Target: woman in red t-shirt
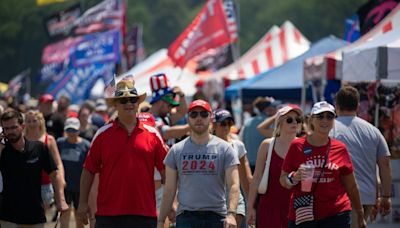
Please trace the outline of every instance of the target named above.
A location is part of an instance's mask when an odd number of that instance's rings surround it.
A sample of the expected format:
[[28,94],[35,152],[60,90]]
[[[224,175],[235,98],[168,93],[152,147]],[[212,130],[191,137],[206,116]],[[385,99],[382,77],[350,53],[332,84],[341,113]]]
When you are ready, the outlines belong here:
[[[256,223],[257,227],[264,228],[287,228],[288,224],[287,216],[290,197],[290,190],[284,188],[280,185],[279,180],[284,159],[289,148],[290,143],[296,138],[296,134],[300,131],[302,122],[301,117],[303,113],[301,109],[296,105],[290,104],[278,110],[277,114],[269,119],[271,123],[275,120],[274,138],[268,138],[261,143],[257,156],[257,160],[253,180],[250,187],[247,209],[247,221],[250,226]],[[263,184],[262,178],[266,168],[269,170],[268,180],[264,184],[268,183],[266,192],[263,194],[259,194],[259,199],[257,205],[255,205],[259,185]],[[272,147],[271,158],[268,168],[266,165],[267,156],[269,151],[269,147]]]
[[[25,137],[29,140],[40,141],[46,144],[56,164],[57,168],[60,172],[65,187],[64,172],[64,168],[61,159],[60,154],[58,150],[55,138],[52,136],[47,134],[45,124],[45,120],[42,113],[38,111],[30,110],[25,115],[25,121],[26,125],[25,130]],[[52,186],[50,177],[42,170],[42,197],[44,205],[46,209],[54,202],[54,191]]]
[[[294,140],[291,145],[284,161],[280,178],[280,183],[285,187],[291,189],[291,197],[289,207],[289,228],[294,227],[319,227],[328,228],[333,227],[350,228],[350,215],[352,208],[356,211],[359,227],[366,227],[359,192],[354,175],[350,156],[344,144],[337,140],[329,138],[329,133],[333,126],[335,115],[335,108],[326,101],[315,103],[311,111],[311,117],[309,123],[312,131],[310,135]],[[311,192],[303,192],[301,189],[301,177],[305,175],[305,170],[299,166],[302,164],[311,164],[315,167],[312,185]],[[313,195],[312,207],[308,207],[304,200],[299,200],[299,198],[305,199],[305,195]]]

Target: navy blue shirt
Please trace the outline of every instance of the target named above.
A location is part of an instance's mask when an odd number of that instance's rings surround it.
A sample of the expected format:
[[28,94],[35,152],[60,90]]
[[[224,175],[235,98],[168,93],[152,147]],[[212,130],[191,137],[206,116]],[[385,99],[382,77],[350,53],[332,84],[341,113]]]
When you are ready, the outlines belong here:
[[79,192],[80,188],[80,179],[85,159],[90,146],[90,142],[83,138],[81,142],[75,143],[69,143],[66,137],[61,138],[57,139],[57,145],[60,152],[61,158],[64,166],[65,174],[65,180],[67,184],[65,190],[75,191]]

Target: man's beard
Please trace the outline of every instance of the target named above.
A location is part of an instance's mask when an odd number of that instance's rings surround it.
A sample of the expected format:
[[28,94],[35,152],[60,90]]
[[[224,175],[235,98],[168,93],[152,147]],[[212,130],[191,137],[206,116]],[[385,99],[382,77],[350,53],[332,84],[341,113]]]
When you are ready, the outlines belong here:
[[[14,143],[18,142],[21,138],[22,137],[22,133],[18,133],[20,134],[14,134],[7,136],[7,138],[10,143]],[[10,136],[14,136],[15,137],[10,137]]]
[[204,126],[204,128],[200,128],[200,130],[194,123],[193,125],[189,123],[191,130],[198,135],[201,135],[209,131],[209,127]]

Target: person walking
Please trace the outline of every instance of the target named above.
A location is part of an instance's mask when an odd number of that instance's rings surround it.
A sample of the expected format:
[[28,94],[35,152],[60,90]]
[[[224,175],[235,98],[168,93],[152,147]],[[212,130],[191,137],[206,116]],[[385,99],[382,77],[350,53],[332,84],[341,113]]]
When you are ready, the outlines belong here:
[[[68,204],[70,209],[61,215],[60,222],[61,228],[68,228],[72,211],[72,205],[75,210],[78,210],[79,201],[80,179],[83,167],[83,164],[90,146],[90,142],[87,140],[79,136],[80,122],[78,118],[71,117],[66,120],[64,130],[66,136],[61,138],[57,139],[57,145],[60,151],[62,161],[65,168],[65,177],[68,184],[64,191],[67,204]],[[82,228],[84,227],[83,223],[79,220],[75,220],[76,224],[76,228]]]
[[[167,76],[163,73],[151,76],[150,81],[150,85],[152,92],[152,97],[150,101],[151,106],[149,112],[154,116],[156,128],[158,129],[163,138],[169,146],[172,146],[175,142],[176,139],[180,139],[187,134],[189,130],[189,126],[187,124],[183,125],[176,125],[177,122],[183,118],[187,112],[187,104],[185,99],[185,95],[179,87],[172,88],[168,86]],[[178,100],[174,99],[179,96]]]
[[[176,192],[177,194],[178,208],[176,214],[176,227],[200,227],[208,228],[219,227],[236,227],[236,222],[235,218],[239,193],[238,157],[231,145],[225,141],[217,137],[210,134],[209,129],[211,121],[211,115],[212,111],[209,103],[203,100],[195,100],[189,105],[188,114],[188,121],[190,128],[190,136],[178,143],[172,146],[164,162],[166,166],[166,180],[157,227],[162,228],[167,216],[171,211]],[[226,205],[226,187],[229,191],[229,197],[228,208]]]
[[[240,140],[232,138],[232,133],[229,131],[234,124],[234,120],[231,114],[228,110],[224,109],[218,109],[213,111],[212,119],[213,123],[213,134],[218,137],[226,141],[233,147],[240,162],[238,169],[239,171],[240,187],[241,185],[246,197],[248,196],[250,181],[251,183],[252,177],[251,170],[246,156],[247,152],[245,146]],[[242,220],[246,215],[245,200],[241,192],[239,192],[239,197],[237,209],[236,214],[236,221],[238,228],[242,224]],[[227,192],[227,196],[229,196],[229,192]]]
[[[44,116],[41,112],[34,110],[29,110],[25,115],[25,121],[26,125],[25,130],[25,136],[28,140],[35,141],[40,141],[44,143],[48,148],[55,162],[60,175],[63,181],[63,185],[66,186],[64,171],[64,167],[62,163],[60,155],[55,138],[51,135],[47,133],[46,129]],[[45,210],[49,209],[51,205],[54,201],[54,191],[52,183],[51,185],[51,180],[48,174],[44,171],[42,171],[42,181],[41,192],[42,198],[44,205]]]
[[[366,223],[364,219],[364,214],[360,199],[359,191],[355,180],[353,167],[350,156],[345,145],[341,142],[335,139],[329,137],[329,132],[333,128],[335,115],[335,111],[334,107],[325,101],[314,103],[311,111],[310,124],[312,132],[307,136],[295,139],[290,146],[287,154],[284,160],[280,177],[280,183],[286,188],[291,189],[291,196],[288,215],[289,223],[288,227],[315,227],[332,228],[337,227],[346,228],[350,228],[350,213],[353,206],[360,227],[366,227]],[[306,167],[315,168],[312,176],[310,185],[311,189],[307,189],[305,177],[311,172]]]
[[[257,161],[253,178],[250,188],[249,198],[247,204],[247,220],[249,225],[256,225],[263,228],[285,228],[289,225],[287,217],[290,197],[290,190],[282,187],[279,181],[282,165],[288,150],[291,142],[296,138],[296,134],[300,131],[301,127],[303,111],[297,105],[289,104],[278,110],[274,116],[275,122],[273,137],[266,139],[261,143],[259,151],[257,155]],[[260,184],[265,184],[267,187],[266,193],[260,194],[257,204],[256,200]],[[260,183],[265,172],[269,172],[267,182]],[[266,163],[268,155],[270,159],[268,166]]]
[[123,79],[117,83],[112,97],[106,99],[107,104],[114,107],[118,112],[115,120],[99,129],[92,141],[88,155],[85,161],[80,183],[80,193],[77,219],[87,225],[90,214],[88,198],[95,174],[99,173],[99,183],[97,199],[97,207],[95,228],[119,228],[130,227],[147,228],[156,227],[157,219],[154,180],[154,166],[163,176],[165,167],[163,163],[167,149],[156,129],[139,121],[136,116],[139,104],[144,101],[146,94],[138,94],[133,80]]
[[[364,210],[364,214],[366,221],[370,217],[373,207],[379,202],[381,207],[380,212],[382,216],[388,215],[391,210],[391,193],[392,175],[390,161],[390,152],[387,144],[381,132],[371,124],[357,116],[357,112],[359,107],[360,96],[356,88],[349,86],[343,86],[337,93],[335,99],[336,110],[338,116],[335,121],[335,127],[331,130],[330,135],[346,144],[353,161],[355,177],[359,186],[361,196],[361,200]],[[377,165],[379,169],[379,175],[381,182],[381,188],[378,187],[376,171]],[[357,220],[353,218],[352,227],[357,227]]]
[[0,140],[6,139],[5,144],[0,144],[0,168],[3,178],[3,200],[0,209],[0,224],[2,228],[17,227],[27,227],[44,228],[44,224],[46,219],[41,196],[41,173],[43,169],[50,177],[54,187],[57,210],[62,212],[67,210],[68,206],[65,201],[63,181],[47,146],[41,142],[28,140],[24,137],[24,129],[25,127],[23,115],[17,111],[12,109],[7,109],[1,117],[1,124],[3,129],[3,133]]

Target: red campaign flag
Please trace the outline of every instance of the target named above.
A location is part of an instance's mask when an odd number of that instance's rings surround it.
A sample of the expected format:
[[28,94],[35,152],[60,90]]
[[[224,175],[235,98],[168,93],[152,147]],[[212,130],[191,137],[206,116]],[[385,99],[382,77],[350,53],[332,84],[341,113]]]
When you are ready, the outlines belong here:
[[219,47],[234,42],[237,38],[237,36],[232,36],[231,31],[229,27],[222,0],[209,0],[194,20],[176,40],[169,46],[168,55],[175,64],[176,66],[183,67],[193,57],[209,49]]

